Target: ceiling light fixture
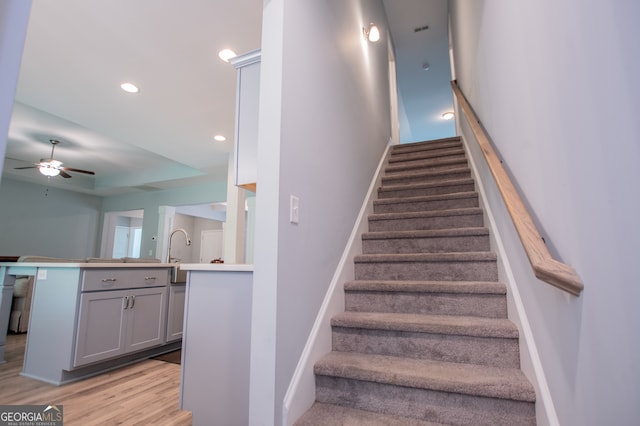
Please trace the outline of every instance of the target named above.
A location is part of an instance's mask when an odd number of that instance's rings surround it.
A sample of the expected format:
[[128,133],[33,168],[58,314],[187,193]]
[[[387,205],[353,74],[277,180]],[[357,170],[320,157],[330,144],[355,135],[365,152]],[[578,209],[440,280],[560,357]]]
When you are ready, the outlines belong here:
[[217,141],[221,141],[220,142],[226,141],[226,137],[222,135],[216,135],[215,137],[214,135],[214,139]]
[[442,118],[446,120],[449,120],[453,118],[454,117],[454,113],[450,111],[442,114]]
[[377,26],[373,23],[371,23],[367,29],[367,27],[363,27],[363,33],[366,39],[367,39],[371,42],[376,42],[380,40],[380,32]]
[[422,65],[422,70],[426,71],[430,69],[430,64],[428,62],[424,62]]
[[45,176],[50,177],[54,177],[59,175],[60,173],[59,167],[63,164],[56,160],[51,160],[47,162],[41,162],[38,166],[39,172]]
[[139,92],[139,88],[135,85],[131,83],[127,82],[120,84],[121,89],[129,93],[137,93]]
[[224,49],[220,51],[219,51],[218,55],[220,59],[226,62],[229,62],[229,60],[237,56],[237,55],[233,50],[229,49]]

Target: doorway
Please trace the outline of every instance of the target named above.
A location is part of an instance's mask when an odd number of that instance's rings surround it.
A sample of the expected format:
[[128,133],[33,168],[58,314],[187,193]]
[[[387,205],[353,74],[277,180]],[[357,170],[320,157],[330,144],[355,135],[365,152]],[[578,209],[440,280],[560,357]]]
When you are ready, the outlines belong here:
[[103,258],[119,258],[128,257],[139,258],[142,239],[142,233],[144,210],[138,209],[136,210],[106,212],[104,216],[100,255]]

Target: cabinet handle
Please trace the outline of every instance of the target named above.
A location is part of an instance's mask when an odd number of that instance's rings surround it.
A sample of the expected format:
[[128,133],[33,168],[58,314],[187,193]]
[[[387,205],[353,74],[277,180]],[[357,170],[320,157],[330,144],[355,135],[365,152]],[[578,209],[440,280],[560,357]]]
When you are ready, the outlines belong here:
[[105,282],[114,282],[118,280],[115,278],[104,278],[100,281]]
[[123,309],[124,310],[128,309],[129,301],[129,296],[125,296],[123,300],[124,300]]
[[149,280],[155,280],[158,278],[154,276],[147,276],[149,277],[145,277],[144,280],[148,281]]
[[134,295],[130,297],[131,299],[131,307],[129,308],[133,309],[135,305],[135,295]]

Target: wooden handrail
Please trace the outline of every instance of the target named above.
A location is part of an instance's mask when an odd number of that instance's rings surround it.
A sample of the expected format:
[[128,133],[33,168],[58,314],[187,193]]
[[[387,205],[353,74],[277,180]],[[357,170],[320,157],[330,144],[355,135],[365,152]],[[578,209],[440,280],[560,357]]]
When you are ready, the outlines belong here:
[[584,287],[582,282],[576,271],[572,267],[552,258],[530,215],[495,152],[488,136],[471,106],[455,81],[451,81],[451,84],[458,103],[466,118],[483,153],[517,231],[536,277],[569,293],[579,296]]

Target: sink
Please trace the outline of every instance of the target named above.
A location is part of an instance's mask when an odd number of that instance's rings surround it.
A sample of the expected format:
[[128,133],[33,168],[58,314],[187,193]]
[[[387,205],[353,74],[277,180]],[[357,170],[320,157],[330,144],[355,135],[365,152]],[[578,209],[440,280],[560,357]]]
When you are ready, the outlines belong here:
[[187,274],[187,270],[181,270],[179,266],[173,266],[171,270],[171,283],[186,283]]

